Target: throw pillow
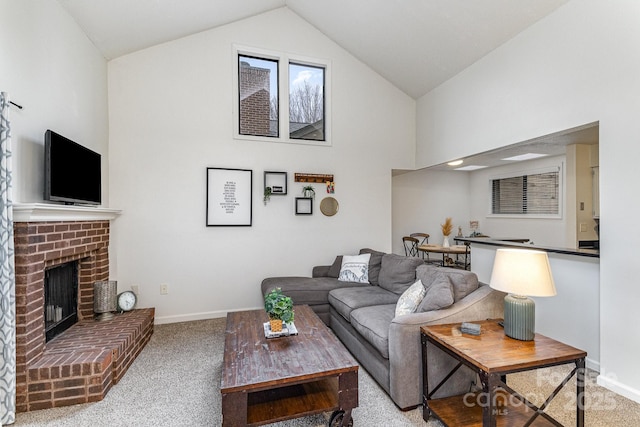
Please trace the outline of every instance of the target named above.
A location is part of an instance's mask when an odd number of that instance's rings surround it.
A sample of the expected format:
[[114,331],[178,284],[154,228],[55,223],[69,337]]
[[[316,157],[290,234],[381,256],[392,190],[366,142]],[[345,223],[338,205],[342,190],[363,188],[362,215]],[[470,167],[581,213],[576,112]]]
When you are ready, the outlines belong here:
[[424,312],[442,309],[451,306],[454,302],[454,298],[453,287],[448,277],[444,274],[440,274],[427,289],[424,297],[418,307],[417,311]]
[[408,257],[395,254],[384,254],[381,263],[381,268],[378,279],[379,281],[379,286],[389,291],[401,295],[405,291],[417,280],[416,273],[416,268],[420,265],[424,264],[424,259],[416,257]]
[[369,263],[369,283],[373,285],[379,285],[379,275],[381,268],[382,257],[385,253],[368,248],[364,248],[360,250],[359,254],[370,253],[371,257]]
[[418,280],[405,291],[400,297],[396,305],[395,316],[409,314],[415,312],[417,308],[424,298],[426,291],[421,280]]
[[367,253],[362,255],[350,256],[345,255],[342,259],[342,263],[340,273],[338,279],[340,281],[344,281],[362,283],[369,283],[368,276],[368,267],[371,254]]

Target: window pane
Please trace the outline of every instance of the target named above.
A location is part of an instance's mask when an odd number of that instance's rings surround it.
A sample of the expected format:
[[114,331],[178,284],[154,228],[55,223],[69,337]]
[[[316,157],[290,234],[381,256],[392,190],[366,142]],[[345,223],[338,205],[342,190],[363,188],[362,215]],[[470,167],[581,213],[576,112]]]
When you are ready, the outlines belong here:
[[557,173],[548,173],[532,175],[527,177],[526,199],[527,213],[532,214],[554,214],[558,213],[559,174]]
[[524,196],[523,183],[523,177],[512,177],[493,181],[493,190],[492,213],[497,214],[523,214],[523,200]]
[[240,109],[239,114],[239,133],[243,135],[249,135],[275,137],[279,137],[278,120],[278,61],[259,58],[242,55],[238,55]]
[[552,172],[497,179],[491,181],[492,189],[492,214],[507,214],[538,215],[559,214],[559,172]]
[[325,141],[325,129],[324,106],[325,69],[321,67],[289,63],[289,127],[291,139],[297,139]]

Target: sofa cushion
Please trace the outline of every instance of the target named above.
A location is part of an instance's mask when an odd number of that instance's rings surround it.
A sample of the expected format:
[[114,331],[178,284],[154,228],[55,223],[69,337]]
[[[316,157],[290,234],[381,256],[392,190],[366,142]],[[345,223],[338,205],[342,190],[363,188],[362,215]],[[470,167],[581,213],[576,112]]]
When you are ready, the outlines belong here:
[[416,268],[424,263],[423,259],[415,257],[408,257],[395,254],[385,254],[382,258],[380,274],[379,275],[379,286],[390,291],[400,295],[411,285],[416,281]]
[[378,305],[359,308],[355,310],[351,313],[351,323],[355,330],[381,354],[384,358],[389,359],[389,327],[395,315],[395,305]]
[[477,289],[479,285],[478,279],[476,274],[470,271],[452,268],[434,266],[427,264],[419,266],[416,270],[416,278],[422,280],[424,287],[427,288],[431,285],[441,272],[448,276],[453,287],[454,297],[454,301],[457,302]]
[[396,306],[395,315],[398,316],[408,314],[415,312],[417,308],[420,304],[425,296],[426,290],[422,284],[421,280],[418,280],[405,291],[400,297],[398,301]]
[[451,306],[454,302],[454,296],[453,287],[450,278],[447,274],[440,272],[428,287],[424,296],[416,311],[423,312],[443,309]]
[[416,268],[416,279],[421,279],[426,289],[433,283],[437,276],[439,276],[441,272],[446,270],[446,267],[441,267],[431,264],[425,264]]
[[343,317],[348,321],[350,321],[351,312],[356,309],[367,306],[374,306],[384,304],[395,304],[400,296],[376,286],[369,286],[360,287],[347,287],[335,289],[329,292],[328,300],[330,305]]
[[370,287],[370,284],[365,284],[349,282],[339,282],[336,278],[324,277],[313,278],[303,277],[274,277],[263,280],[261,285],[262,295],[276,288],[281,288],[284,294],[292,298],[295,305],[304,304],[312,305],[327,304],[329,291],[342,287]]
[[379,285],[379,275],[381,267],[382,258],[386,253],[367,248],[360,249],[360,254],[369,253],[371,254],[369,265],[369,283],[373,285]]
[[344,281],[362,283],[369,283],[368,275],[369,261],[371,254],[364,254],[360,255],[350,256],[345,255],[342,259],[342,264],[339,277],[338,278],[339,281]]

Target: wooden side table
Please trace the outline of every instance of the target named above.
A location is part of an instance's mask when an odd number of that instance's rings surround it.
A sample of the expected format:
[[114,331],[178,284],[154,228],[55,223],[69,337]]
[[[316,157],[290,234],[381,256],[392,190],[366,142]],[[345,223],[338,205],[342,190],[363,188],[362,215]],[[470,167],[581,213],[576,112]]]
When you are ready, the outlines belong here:
[[[460,323],[431,326],[423,326],[421,330],[423,367],[423,417],[426,422],[432,414],[447,426],[517,426],[521,425],[546,426],[562,425],[544,411],[551,401],[573,376],[577,374],[576,401],[576,426],[584,427],[584,398],[585,352],[539,334],[531,341],[515,340],[505,335],[498,319],[473,323],[481,324],[481,334],[477,336],[460,333]],[[563,364],[575,364],[574,368],[558,386],[539,408],[505,383],[507,374]],[[462,366],[467,366],[479,374],[482,387],[482,394],[476,392],[433,400],[434,393]],[[452,371],[438,384],[428,385],[427,353],[432,344],[459,361]]]

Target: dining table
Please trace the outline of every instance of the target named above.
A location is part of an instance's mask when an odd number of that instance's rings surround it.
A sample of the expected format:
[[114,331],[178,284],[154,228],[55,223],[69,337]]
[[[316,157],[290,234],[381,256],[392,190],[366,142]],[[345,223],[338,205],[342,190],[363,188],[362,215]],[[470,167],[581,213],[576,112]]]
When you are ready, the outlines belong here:
[[[465,244],[445,246],[436,244],[424,244],[418,246],[418,250],[427,253],[433,253],[442,254],[442,258],[441,265],[444,266],[453,266],[451,267],[461,266],[465,269],[470,270],[470,245]],[[464,263],[457,261],[458,257],[464,255]],[[455,261],[451,255],[456,255]]]

